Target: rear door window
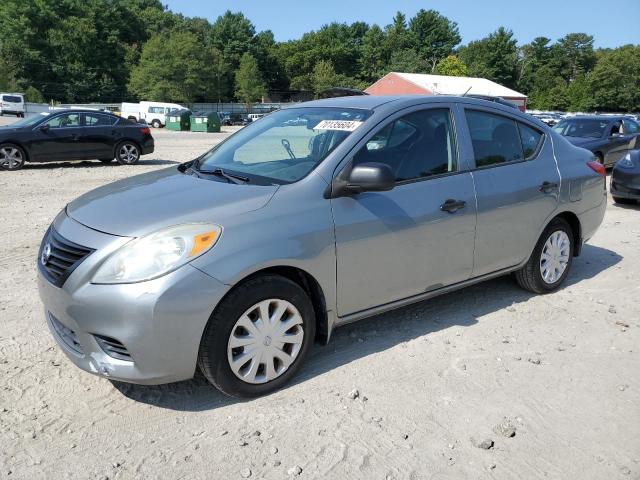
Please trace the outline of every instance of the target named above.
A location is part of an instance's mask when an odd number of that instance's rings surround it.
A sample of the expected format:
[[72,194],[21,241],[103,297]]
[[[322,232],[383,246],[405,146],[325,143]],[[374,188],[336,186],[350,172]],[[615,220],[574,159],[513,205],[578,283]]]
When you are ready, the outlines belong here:
[[99,114],[84,114],[84,122],[85,126],[109,126],[115,123],[116,118],[107,115]]
[[635,134],[640,132],[640,129],[637,123],[631,120],[627,119],[623,120],[623,121],[625,133],[631,134]]
[[484,167],[504,163],[524,160],[521,142],[517,125],[515,121],[503,116],[481,111],[466,110],[466,117],[473,146],[476,167]]

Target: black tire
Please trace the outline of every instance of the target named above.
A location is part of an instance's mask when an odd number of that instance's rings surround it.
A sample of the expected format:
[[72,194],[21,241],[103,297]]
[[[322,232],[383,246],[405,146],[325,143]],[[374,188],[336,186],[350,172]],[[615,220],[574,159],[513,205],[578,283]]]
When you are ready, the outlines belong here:
[[0,144],[0,170],[16,171],[22,168],[26,162],[26,153],[20,146],[9,143]]
[[115,157],[118,163],[122,165],[132,165],[138,162],[140,157],[140,148],[135,142],[131,141],[122,141],[116,146],[115,153]]
[[[202,337],[199,350],[198,363],[200,369],[209,382],[226,395],[241,398],[251,398],[267,394],[282,387],[295,375],[306,358],[315,337],[315,318],[313,306],[305,291],[293,281],[278,275],[264,275],[250,279],[236,287],[220,302],[211,316]],[[249,308],[266,299],[278,299],[285,300],[295,306],[302,318],[303,340],[299,353],[291,365],[279,376],[269,382],[257,384],[247,383],[236,376],[230,367],[227,352],[228,343],[237,321]]]
[[[523,289],[539,294],[544,294],[549,293],[555,290],[563,283],[571,268],[575,248],[573,231],[570,225],[562,218],[555,218],[550,222],[541,235],[528,261],[520,270],[516,271],[515,276],[518,283]],[[543,278],[540,267],[542,252],[545,244],[552,234],[558,231],[562,231],[567,235],[570,242],[568,259],[566,267],[560,277],[552,283],[547,283]]]
[[115,159],[111,158],[102,158],[104,159],[99,159],[100,162],[107,163],[107,164],[112,162]]
[[162,125],[160,121],[156,119],[155,119],[151,122],[151,126],[154,128],[161,128]]
[[604,166],[605,164],[605,162],[603,154],[600,152],[595,152],[595,156],[597,161]]

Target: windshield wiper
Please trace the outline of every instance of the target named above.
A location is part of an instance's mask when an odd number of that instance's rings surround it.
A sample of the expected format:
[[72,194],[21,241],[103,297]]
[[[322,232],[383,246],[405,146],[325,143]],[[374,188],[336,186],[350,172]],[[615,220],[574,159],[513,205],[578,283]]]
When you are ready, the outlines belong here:
[[241,184],[245,184],[250,182],[249,178],[237,174],[225,172],[222,168],[217,168],[213,170],[195,170],[200,174],[215,175],[226,179],[230,183]]

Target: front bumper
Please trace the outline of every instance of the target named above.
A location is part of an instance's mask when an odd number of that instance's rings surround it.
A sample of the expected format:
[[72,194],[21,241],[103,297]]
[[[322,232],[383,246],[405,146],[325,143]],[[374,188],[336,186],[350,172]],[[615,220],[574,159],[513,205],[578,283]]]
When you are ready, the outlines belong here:
[[62,213],[53,224],[60,235],[78,244],[97,249],[79,265],[60,288],[54,285],[38,270],[38,286],[49,328],[60,347],[74,364],[88,372],[121,381],[144,384],[168,383],[192,378],[195,372],[200,340],[210,314],[229,288],[225,285],[190,265],[186,265],[167,275],[151,281],[125,285],[94,285],[89,282],[96,269],[105,257],[123,243],[123,239],[91,230],[79,224]]
[[611,196],[630,199],[640,200],[640,172],[632,169],[623,169],[615,166],[611,176],[610,190]]

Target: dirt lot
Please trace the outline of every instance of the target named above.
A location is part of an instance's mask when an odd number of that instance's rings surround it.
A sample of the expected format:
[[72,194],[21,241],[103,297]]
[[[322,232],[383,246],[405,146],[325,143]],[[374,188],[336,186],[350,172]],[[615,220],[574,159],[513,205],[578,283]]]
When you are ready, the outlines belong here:
[[[286,478],[373,479],[640,479],[640,208],[609,205],[602,228],[575,262],[566,287],[551,296],[533,296],[519,289],[510,278],[499,279],[337,330],[329,346],[318,346],[293,385],[267,397],[245,402],[225,398],[201,379],[157,387],[119,386],[76,369],[56,346],[45,325],[35,283],[35,259],[40,239],[57,212],[76,196],[92,188],[132,174],[163,168],[196,156],[225,135],[155,131],[157,151],[135,166],[104,165],[98,162],[29,165],[20,172],[0,173],[0,478],[69,478],[282,479]],[[503,434],[513,426],[516,436],[506,437],[495,427],[506,423]],[[477,447],[486,439],[494,442],[492,449]]]

